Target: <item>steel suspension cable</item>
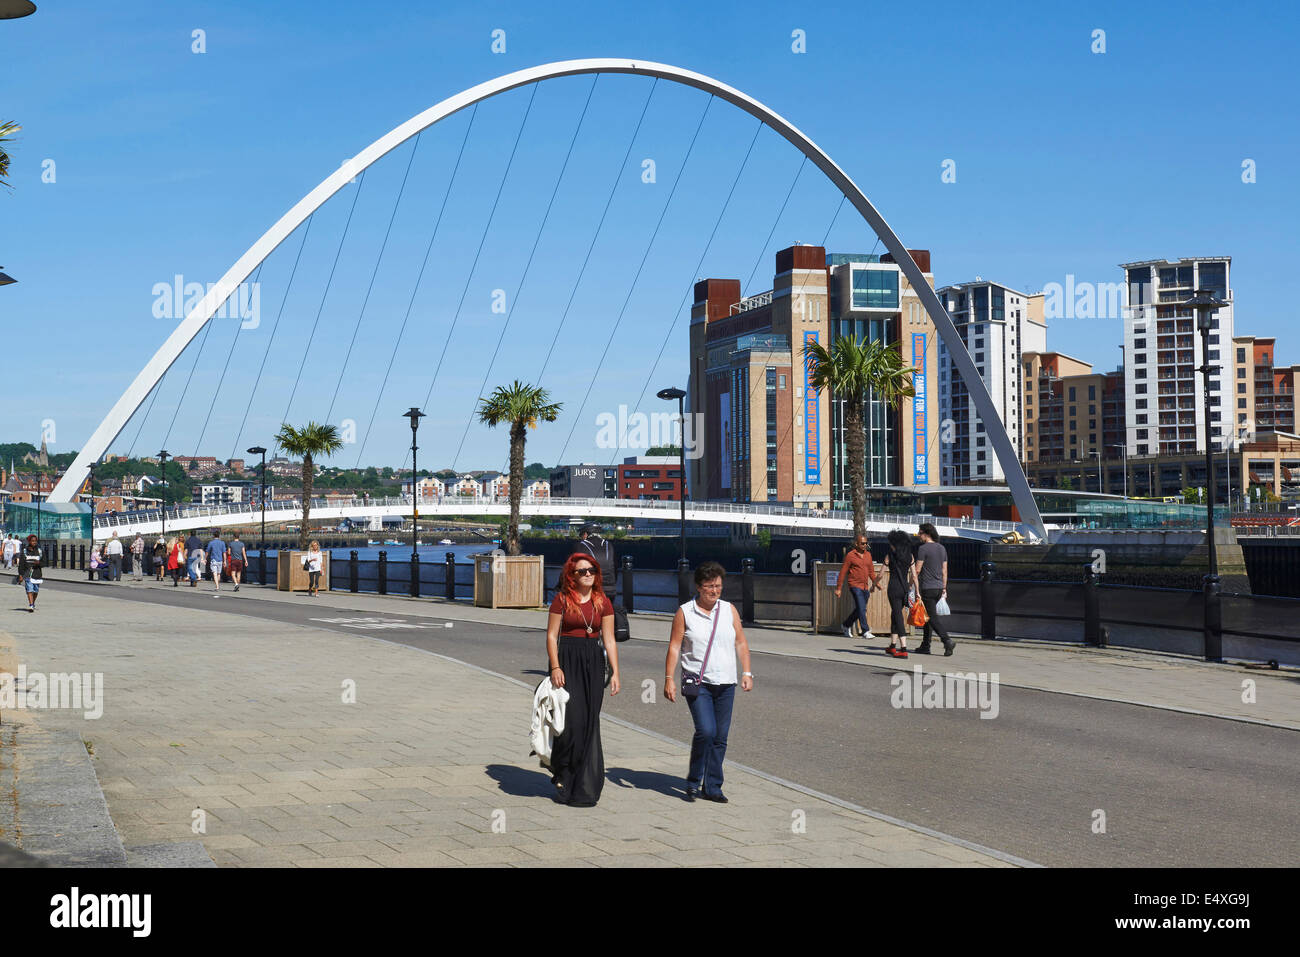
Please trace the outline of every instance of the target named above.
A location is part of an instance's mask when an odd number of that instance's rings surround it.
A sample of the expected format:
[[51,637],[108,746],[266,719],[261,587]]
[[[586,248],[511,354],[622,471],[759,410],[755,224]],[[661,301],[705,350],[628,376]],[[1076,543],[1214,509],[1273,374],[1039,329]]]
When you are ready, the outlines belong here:
[[468,139],[473,126],[479,104],[475,103],[445,192],[424,255],[392,353],[378,392],[365,435],[362,441],[354,468],[359,467],[378,409],[387,386],[389,377],[414,305],[447,204],[452,189],[456,178]]
[[193,377],[211,331],[213,324],[210,320],[205,325],[203,337],[200,342],[200,347],[196,353],[194,363],[182,389],[181,395],[174,409],[172,418],[162,444],[166,445],[177,416],[183,404]]
[[590,260],[600,233],[609,211],[620,180],[641,128],[658,81],[656,76],[648,94],[622,160],[614,177],[600,218],[571,291],[554,336],[543,363],[537,381],[540,386],[560,334]]
[[643,254],[621,308],[588,385],[582,402],[574,418],[568,435],[557,462],[557,466],[563,458],[577,425],[580,420],[596,380],[623,318],[654,243],[689,160],[714,97],[710,95],[693,134],[685,156],[677,171],[673,184]]
[[289,414],[314,338],[341,254],[364,182],[366,171],[363,170],[360,177],[338,246],[312,328],[295,381],[282,422],[288,422]]
[[[599,74],[594,76],[578,122],[572,136],[547,206],[536,234],[516,291],[514,303],[508,312],[478,392],[481,397],[488,382],[497,357],[509,327],[509,323],[519,306],[533,260],[557,196],[589,107]],[[454,470],[475,415],[472,408],[450,467]]]
[[[209,423],[224,381],[239,335],[243,328],[243,316],[237,316],[240,320],[236,325],[235,335],[232,339],[222,371],[218,379],[217,386],[202,428],[196,442],[194,457],[197,458],[202,441]],[[265,260],[263,260],[257,267],[252,280],[252,286],[256,289]],[[239,291],[238,287],[230,296],[236,297]],[[232,301],[228,297],[227,302]]]
[[415,138],[405,171],[390,217],[363,301],[349,346],[344,355],[344,361],[336,385],[333,396],[324,421],[329,423],[350,358],[373,288],[388,242],[395,219],[407,182],[423,131]]
[[[730,203],[740,179],[747,164],[758,136],[765,124],[760,120],[744,157],[736,174],[694,271],[692,275],[698,275]],[[677,322],[678,317],[694,287],[694,281],[688,287],[671,320],[655,361],[650,370],[634,408],[638,408],[653,377]]]
[[[760,250],[745,286],[745,288],[752,289],[752,283],[777,227],[782,217],[808,159],[805,154],[778,212]],[[742,288],[742,298],[745,293]]]
[[268,355],[273,344],[302,255],[306,239],[314,217],[314,212],[308,218],[304,226],[300,246],[295,258],[266,348],[259,366],[258,373],[250,390],[248,402],[239,429],[236,434],[236,440],[232,450],[231,459],[236,457],[246,423],[257,389],[260,384]]

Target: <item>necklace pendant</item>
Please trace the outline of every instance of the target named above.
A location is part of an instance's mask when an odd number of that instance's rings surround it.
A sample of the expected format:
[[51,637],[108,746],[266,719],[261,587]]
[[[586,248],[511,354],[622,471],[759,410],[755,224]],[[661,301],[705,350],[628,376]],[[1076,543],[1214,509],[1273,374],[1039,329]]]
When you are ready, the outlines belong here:
[[593,633],[593,628],[589,625],[587,625],[586,628],[587,634],[589,635]]

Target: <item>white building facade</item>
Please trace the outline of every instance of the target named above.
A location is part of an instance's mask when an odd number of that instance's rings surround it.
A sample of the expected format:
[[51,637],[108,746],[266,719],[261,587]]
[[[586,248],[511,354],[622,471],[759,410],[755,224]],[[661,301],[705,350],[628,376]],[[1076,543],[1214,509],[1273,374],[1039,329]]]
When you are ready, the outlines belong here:
[[[1046,327],[1041,308],[1030,310],[1031,300],[1041,305],[1041,299],[978,277],[974,282],[943,287],[935,293],[951,316],[994,404],[1019,460],[1025,460],[1024,396],[1022,353],[1046,351]],[[986,429],[944,343],[939,340],[940,472],[942,485],[1005,480],[1005,472],[994,453]]]
[[1236,442],[1232,426],[1232,390],[1234,329],[1229,257],[1204,257],[1175,260],[1153,260],[1121,264],[1126,276],[1126,308],[1124,316],[1125,430],[1128,455],[1176,454],[1204,451],[1205,419],[1202,376],[1197,370],[1206,360],[1194,310],[1180,305],[1204,288],[1229,304],[1213,313],[1208,342],[1208,362],[1220,369],[1210,377],[1210,442],[1216,451]]

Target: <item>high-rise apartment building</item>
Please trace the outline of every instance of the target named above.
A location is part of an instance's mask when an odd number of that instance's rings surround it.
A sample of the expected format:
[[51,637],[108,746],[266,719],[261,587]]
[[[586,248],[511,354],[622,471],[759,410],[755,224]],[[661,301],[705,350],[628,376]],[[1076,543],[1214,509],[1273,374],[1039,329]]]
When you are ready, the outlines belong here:
[[[696,284],[691,323],[688,408],[699,417],[702,454],[688,464],[692,498],[793,503],[797,507],[825,507],[849,497],[842,398],[819,393],[810,386],[804,345],[814,341],[828,347],[840,336],[866,337],[900,347],[905,363],[913,367],[917,396],[890,410],[872,396],[865,403],[867,484],[874,485],[938,486],[938,339],[928,314],[898,266],[887,255],[827,254],[823,247],[798,245],[778,251],[772,289],[743,299],[738,279],[705,279]],[[930,281],[929,251],[915,250],[910,255]]]
[[1300,365],[1277,367],[1274,361],[1275,338],[1270,337],[1238,336],[1233,339],[1232,390],[1234,433],[1232,437],[1236,444],[1254,439],[1254,433],[1273,431],[1296,434],[1296,423],[1294,397],[1296,380]]
[[[1018,290],[978,278],[973,282],[943,287],[936,293],[953,320],[990,395],[1018,457],[1024,459],[1024,379],[1021,358],[1023,352],[1043,352],[1046,348],[1046,326],[1041,312],[1042,295],[1037,296],[1037,315],[1031,315],[1030,297]],[[938,343],[940,385],[939,393],[942,440],[940,444],[940,470],[944,484],[1005,480],[1005,472],[996,458],[986,432],[986,424],[979,420],[975,405],[943,342]]]
[[[1234,392],[1226,383],[1234,371],[1232,290],[1230,282],[1231,257],[1200,257],[1174,261],[1152,260],[1125,264],[1127,308],[1124,317],[1126,443],[1129,455],[1171,454],[1204,450],[1205,420],[1202,379],[1196,368],[1206,361],[1221,368],[1210,379],[1210,444],[1217,450],[1233,440],[1234,413],[1226,399]],[[1200,289],[1206,289],[1229,304],[1213,313],[1206,359],[1194,309],[1180,305]]]
[[1090,364],[1056,352],[1025,352],[1021,361],[1023,378],[1025,421],[1023,462],[1028,463],[1090,461],[1096,458],[1122,457],[1120,447],[1124,441],[1124,376],[1122,370],[1102,373],[1094,372]]

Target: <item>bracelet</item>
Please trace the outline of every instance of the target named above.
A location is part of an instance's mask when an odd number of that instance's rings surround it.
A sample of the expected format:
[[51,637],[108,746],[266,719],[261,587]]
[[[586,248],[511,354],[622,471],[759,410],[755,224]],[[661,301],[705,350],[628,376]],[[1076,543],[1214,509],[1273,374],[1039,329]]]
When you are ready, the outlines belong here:
[[559,666],[555,666],[550,669],[551,673],[552,672],[556,670],[561,670]]
[[751,672],[745,671],[747,672],[742,672],[742,676],[754,677],[754,674]]

